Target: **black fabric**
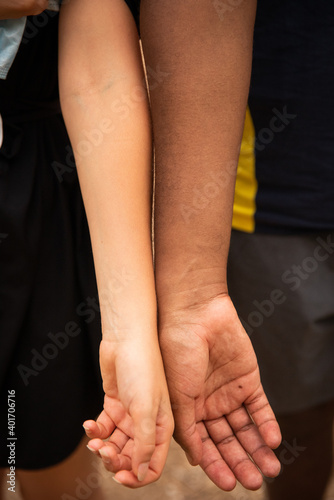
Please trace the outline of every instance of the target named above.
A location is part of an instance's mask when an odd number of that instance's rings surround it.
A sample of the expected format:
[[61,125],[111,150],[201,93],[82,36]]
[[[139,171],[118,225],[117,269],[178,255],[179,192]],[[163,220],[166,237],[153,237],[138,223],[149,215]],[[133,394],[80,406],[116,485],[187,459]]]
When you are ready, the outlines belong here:
[[125,0],[125,1],[129,7],[133,15],[137,25],[137,26],[139,30],[139,23],[140,5],[140,0]]
[[334,80],[334,4],[325,0],[299,0],[292,2],[288,0],[259,0],[254,35],[254,55],[249,104],[255,128],[256,177],[258,182],[258,190],[256,200],[256,231],[279,232],[334,230],[334,100],[333,94]]
[[69,140],[59,108],[57,67],[58,15],[46,10],[42,15],[29,18],[19,52],[6,81],[0,81],[0,110],[4,125],[4,142],[0,152],[0,423],[1,427],[0,468],[8,465],[7,432],[7,392],[15,389],[16,411],[16,468],[33,469],[47,467],[62,461],[74,450],[83,435],[82,422],[87,418],[94,418],[102,407],[103,396],[98,363],[98,349],[101,336],[95,277],[88,228]]

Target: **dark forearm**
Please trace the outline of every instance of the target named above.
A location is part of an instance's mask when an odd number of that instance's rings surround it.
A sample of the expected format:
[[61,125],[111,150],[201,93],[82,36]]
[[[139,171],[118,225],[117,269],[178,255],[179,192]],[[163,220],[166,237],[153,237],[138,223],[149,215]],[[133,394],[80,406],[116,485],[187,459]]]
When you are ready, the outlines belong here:
[[158,298],[172,296],[177,292],[179,301],[181,291],[192,291],[200,287],[208,295],[223,292],[226,288],[226,278],[225,274],[230,235],[235,176],[250,78],[253,27],[255,14],[255,2],[243,0],[223,13],[219,2],[183,0],[142,0],[142,38],[147,67],[161,72],[161,81],[151,82],[151,95],[156,154],[156,189],[155,222],[156,268]]

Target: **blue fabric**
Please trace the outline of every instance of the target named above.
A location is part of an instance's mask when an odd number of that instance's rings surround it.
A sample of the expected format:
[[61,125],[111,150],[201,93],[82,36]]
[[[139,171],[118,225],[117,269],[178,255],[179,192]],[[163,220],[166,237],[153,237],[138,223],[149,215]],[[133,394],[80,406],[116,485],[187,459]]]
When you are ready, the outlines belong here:
[[[0,79],[6,79],[9,70],[14,60],[21,42],[25,27],[27,18],[23,17],[18,19],[12,19],[0,20]],[[59,11],[59,0],[49,0],[48,5],[48,10]]]
[[9,70],[13,62],[19,47],[23,34],[25,28],[26,20],[26,16],[21,18],[17,19],[0,20],[0,79],[6,79]]

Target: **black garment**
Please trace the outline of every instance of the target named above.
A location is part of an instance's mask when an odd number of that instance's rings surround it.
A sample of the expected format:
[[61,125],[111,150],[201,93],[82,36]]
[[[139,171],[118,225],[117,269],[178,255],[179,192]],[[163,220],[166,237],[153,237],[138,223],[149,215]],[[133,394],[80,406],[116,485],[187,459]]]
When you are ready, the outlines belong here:
[[[7,467],[10,449],[6,444],[15,441],[15,467],[33,469],[51,466],[65,459],[76,447],[83,435],[82,422],[88,418],[94,418],[102,408],[103,396],[98,360],[98,350],[101,337],[100,319],[94,270],[89,234],[70,143],[60,111],[57,74],[58,14],[46,10],[41,15],[28,18],[27,25],[19,51],[6,80],[0,82],[0,110],[4,126],[4,142],[0,152],[0,426],[0,467]],[[7,395],[15,390],[15,427],[8,428]]]
[[249,105],[255,129],[256,176],[258,187],[256,198],[255,231],[264,232],[325,231],[334,229],[334,64],[334,4],[325,0],[299,0],[292,2],[288,0],[259,0],[254,35],[254,53]]
[[139,30],[139,23],[140,5],[140,0],[125,0],[131,11],[133,15],[137,25],[137,26]]

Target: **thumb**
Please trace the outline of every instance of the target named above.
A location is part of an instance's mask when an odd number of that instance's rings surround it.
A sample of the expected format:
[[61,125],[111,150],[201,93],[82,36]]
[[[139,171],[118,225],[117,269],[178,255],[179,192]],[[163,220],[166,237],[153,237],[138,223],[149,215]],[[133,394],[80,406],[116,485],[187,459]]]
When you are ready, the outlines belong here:
[[174,439],[178,442],[185,452],[189,463],[194,466],[200,463],[202,456],[202,441],[196,425],[195,403],[195,399],[185,396],[173,402],[172,406],[175,422],[175,426]]
[[149,405],[145,406],[141,406],[135,409],[131,414],[134,426],[134,446],[132,460],[132,466],[134,474],[136,475],[139,481],[143,481],[148,471],[151,458],[155,450],[156,442],[156,426],[157,410],[152,410],[152,406]]

